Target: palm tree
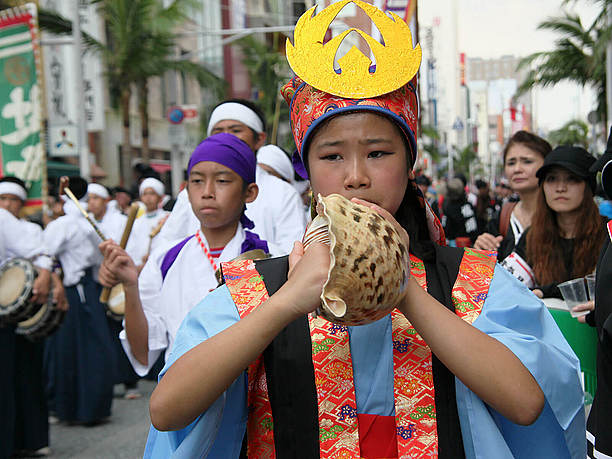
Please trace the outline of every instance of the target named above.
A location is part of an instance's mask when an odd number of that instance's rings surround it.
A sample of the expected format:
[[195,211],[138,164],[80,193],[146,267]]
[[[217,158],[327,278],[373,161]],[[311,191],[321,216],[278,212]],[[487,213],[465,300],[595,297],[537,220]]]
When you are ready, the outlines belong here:
[[175,58],[175,29],[189,18],[189,12],[194,6],[193,0],[175,0],[165,8],[160,0],[93,0],[99,5],[101,13],[106,22],[107,43],[99,49],[106,65],[109,87],[112,93],[118,96],[123,128],[122,141],[122,173],[124,181],[129,181],[132,152],[130,141],[130,101],[134,88],[138,89],[142,134],[142,152],[145,162],[149,157],[148,83],[149,79],[156,76],[161,76],[171,69],[195,77],[202,86],[213,87],[217,90],[222,86],[221,80],[206,68],[196,63]]
[[605,119],[606,113],[606,99],[605,90],[606,86],[605,69],[605,48],[612,35],[611,30],[605,23],[605,13],[600,14],[589,27],[584,27],[579,16],[565,12],[563,16],[551,18],[539,24],[538,29],[549,30],[560,34],[553,50],[534,53],[522,59],[517,69],[530,68],[527,76],[518,89],[518,95],[522,94],[534,87],[539,86],[543,87],[552,86],[562,81],[569,81],[584,86],[589,85],[593,87],[597,93],[597,109],[601,119]]
[[267,125],[271,127],[276,125],[280,117],[288,115],[288,109],[285,104],[279,104],[279,91],[282,84],[288,79],[289,71],[285,58],[277,49],[278,36],[276,32],[273,36],[274,44],[270,46],[252,36],[244,37],[238,41],[244,56],[242,61],[246,68],[252,85],[258,92],[258,101],[266,118]]
[[[144,159],[148,162],[149,150],[148,83],[150,78],[163,75],[168,71],[176,71],[196,78],[201,86],[210,89],[218,95],[224,87],[222,80],[200,64],[175,58],[175,31],[180,24],[189,19],[189,13],[196,5],[195,0],[174,0],[165,8],[161,0],[90,0],[92,4],[97,4],[106,23],[106,43],[102,43],[83,33],[83,39],[86,50],[97,53],[101,56],[106,66],[106,75],[112,100],[118,101],[122,122],[122,143],[121,166],[123,182],[129,183],[131,166],[132,150],[130,139],[130,102],[134,88],[138,90],[139,108],[142,130],[142,152]],[[72,21],[50,11],[42,9],[38,11],[40,28],[56,34],[72,34]],[[0,8],[12,6],[15,2],[4,0],[0,0]]]
[[551,131],[549,134],[548,139],[552,145],[579,145],[588,149],[588,125],[584,122],[580,120],[570,120],[559,129]]

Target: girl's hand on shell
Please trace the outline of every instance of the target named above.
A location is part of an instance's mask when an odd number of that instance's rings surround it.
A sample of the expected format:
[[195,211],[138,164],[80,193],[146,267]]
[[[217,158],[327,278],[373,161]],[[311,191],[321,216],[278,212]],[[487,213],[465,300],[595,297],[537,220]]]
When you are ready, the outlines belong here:
[[288,301],[297,316],[301,316],[309,313],[315,310],[320,304],[320,299],[324,285],[327,279],[330,264],[331,260],[330,255],[329,246],[321,243],[314,243],[309,246],[308,250],[304,251],[303,245],[296,241],[293,249],[289,256],[289,269],[288,280],[279,291],[287,294]]
[[406,247],[407,252],[410,245],[409,235],[406,231],[388,211],[377,205],[368,201],[356,198],[352,198],[351,201],[355,203],[360,204],[369,208],[375,211],[391,224],[398,233]]

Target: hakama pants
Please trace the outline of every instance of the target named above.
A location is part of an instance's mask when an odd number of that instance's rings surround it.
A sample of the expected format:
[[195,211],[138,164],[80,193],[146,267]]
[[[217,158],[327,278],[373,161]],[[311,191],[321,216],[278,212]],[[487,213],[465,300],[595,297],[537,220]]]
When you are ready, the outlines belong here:
[[24,338],[14,334],[14,326],[0,328],[0,358],[3,363],[3,374],[0,380],[0,458],[5,458],[17,451],[24,450],[35,451],[49,445],[49,433],[47,403],[44,389],[43,370],[43,342],[31,342]]
[[99,301],[100,287],[93,279],[90,268],[77,285],[66,288],[66,294],[70,307],[59,330],[51,337],[48,348],[48,364],[49,386],[52,392],[52,405],[58,418],[64,421],[87,423],[93,423],[110,416],[116,370],[115,355],[108,326],[104,307]]

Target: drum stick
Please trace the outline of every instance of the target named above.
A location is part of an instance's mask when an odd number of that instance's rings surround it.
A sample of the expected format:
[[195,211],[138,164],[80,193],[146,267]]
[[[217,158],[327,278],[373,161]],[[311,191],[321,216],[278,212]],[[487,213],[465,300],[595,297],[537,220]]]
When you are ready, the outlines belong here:
[[[135,203],[131,205],[129,210],[127,219],[121,239],[120,244],[121,249],[125,249],[137,214],[139,209],[139,205]],[[101,303],[107,303],[109,298],[111,288],[107,287],[104,287],[100,295],[99,299]]]
[[63,177],[60,181],[60,197],[64,192],[72,200],[80,211],[96,232],[100,238],[105,242],[106,238],[99,228],[91,219],[87,213],[82,207],[79,201],[67,185],[68,179]]
[[153,240],[160,232],[164,224],[168,218],[169,214],[162,218],[161,218],[156,227],[151,230],[149,237],[149,242],[147,252],[147,256],[150,254]]

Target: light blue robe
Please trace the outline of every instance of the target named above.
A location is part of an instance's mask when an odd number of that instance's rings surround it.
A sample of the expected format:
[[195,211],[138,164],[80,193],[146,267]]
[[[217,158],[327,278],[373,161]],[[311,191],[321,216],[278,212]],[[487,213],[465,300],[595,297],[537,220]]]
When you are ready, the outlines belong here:
[[[546,398],[546,406],[534,425],[526,427],[513,424],[483,402],[456,378],[456,396],[466,458],[582,458],[586,457],[585,419],[579,362],[544,305],[526,288],[502,268],[497,265],[481,315],[472,323],[475,327],[504,344],[518,357],[538,382]],[[246,427],[247,409],[246,405],[247,387],[246,373],[243,373],[213,405],[189,426],[177,432],[160,432],[151,427],[144,458],[238,458]],[[357,412],[386,416],[394,414],[393,378],[393,356],[390,315],[372,324],[349,328],[351,353],[353,361]],[[179,329],[170,358],[160,376],[182,355],[206,339],[227,328],[240,319],[227,287],[223,286],[208,296],[190,312]]]

